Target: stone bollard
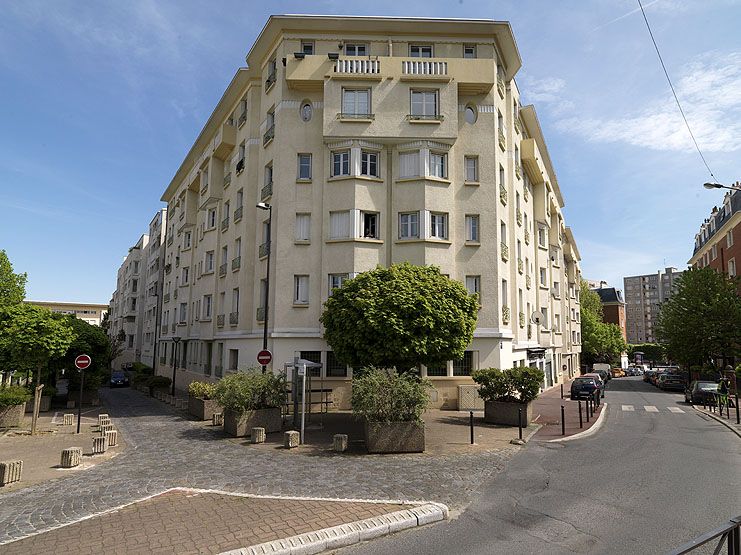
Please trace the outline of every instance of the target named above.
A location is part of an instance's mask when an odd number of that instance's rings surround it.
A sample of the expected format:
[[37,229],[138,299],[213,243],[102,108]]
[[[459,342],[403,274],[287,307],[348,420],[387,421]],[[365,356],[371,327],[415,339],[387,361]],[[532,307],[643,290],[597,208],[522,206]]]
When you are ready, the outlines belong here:
[[286,431],[284,434],[284,447],[288,449],[294,448],[299,446],[300,442],[300,433],[297,431]]
[[264,443],[266,438],[266,432],[265,428],[261,427],[255,427],[251,429],[251,443],[255,444],[260,443]]
[[71,409],[75,408],[75,401],[73,400],[68,400],[66,404],[66,408]]
[[106,452],[108,448],[108,439],[106,435],[101,436],[93,438],[93,454],[101,454]]
[[100,433],[103,435],[108,432],[114,429],[112,424],[104,424],[99,427],[100,429]]
[[212,417],[212,425],[215,426],[223,426],[223,413],[221,413],[215,412]]
[[67,426],[75,424],[74,423],[74,417],[75,415],[71,413],[68,413],[63,415],[63,425]]
[[105,418],[107,419],[104,419],[98,424],[103,425],[111,425],[112,423],[111,419],[109,418]]
[[344,434],[335,434],[333,437],[333,450],[339,452],[345,452],[348,447],[348,435]]
[[82,456],[82,449],[78,447],[70,447],[72,448],[63,449],[61,455],[61,461],[60,465],[64,468],[70,468],[78,466],[81,462]]
[[117,431],[115,430],[109,430],[103,433],[103,435],[107,438],[109,447],[113,447],[117,445]]
[[108,414],[106,413],[102,413],[98,415],[98,423],[99,425],[103,423],[104,420],[109,420],[110,418]]
[[0,486],[4,486],[21,480],[23,461],[21,460],[16,460],[12,461],[6,461],[0,462]]

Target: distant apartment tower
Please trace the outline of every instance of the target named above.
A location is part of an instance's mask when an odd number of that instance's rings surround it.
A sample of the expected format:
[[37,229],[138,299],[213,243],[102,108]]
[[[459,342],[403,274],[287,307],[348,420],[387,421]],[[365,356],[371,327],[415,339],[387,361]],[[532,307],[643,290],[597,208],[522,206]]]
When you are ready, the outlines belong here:
[[39,301],[27,300],[26,303],[32,305],[46,308],[55,313],[69,314],[90,324],[99,326],[103,318],[109,309],[108,305],[91,303],[60,302],[54,301]]
[[162,302],[162,286],[164,274],[164,246],[167,221],[167,209],[161,209],[155,215],[149,224],[149,241],[144,250],[142,259],[145,288],[143,302],[144,315],[141,324],[141,362],[153,368],[157,354],[157,343],[160,329],[158,325]]
[[699,231],[696,235],[693,254],[688,264],[696,268],[709,267],[732,276],[738,275],[738,267],[741,262],[741,191],[729,191],[724,195],[723,202],[720,208],[716,206],[712,210],[709,218],[705,219]]
[[664,272],[660,271],[654,274],[625,277],[624,279],[626,310],[626,321],[627,341],[631,344],[651,342],[656,342],[655,327],[657,321],[660,305],[671,297],[676,279],[683,273],[672,267],[666,267]]

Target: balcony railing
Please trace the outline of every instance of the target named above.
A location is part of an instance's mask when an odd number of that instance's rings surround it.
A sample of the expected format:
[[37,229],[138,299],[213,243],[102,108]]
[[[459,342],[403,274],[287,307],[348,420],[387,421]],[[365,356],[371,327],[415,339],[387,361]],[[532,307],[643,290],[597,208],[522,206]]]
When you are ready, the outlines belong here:
[[501,259],[506,262],[508,261],[509,256],[509,252],[508,245],[503,242],[500,242]]
[[502,323],[507,326],[510,322],[510,309],[508,306],[504,305],[503,307],[502,305]]
[[173,322],[171,325],[170,331],[171,333],[175,333],[176,328],[176,324]]
[[520,328],[524,328],[525,326],[525,313],[523,312],[519,312],[519,326]]
[[521,133],[521,126],[519,117],[517,113],[515,113],[513,118],[514,124],[514,128],[517,133]]
[[407,120],[414,121],[432,121],[441,122],[444,120],[444,116],[441,114],[407,114]]
[[375,114],[371,113],[355,113],[341,112],[337,114],[337,119],[342,120],[375,120]]
[[241,113],[238,119],[238,127],[241,127],[246,122],[247,118],[247,113],[246,111]]
[[234,257],[236,258],[232,259],[231,266],[233,272],[241,267],[241,257]]
[[376,74],[380,73],[380,61],[376,60],[360,59],[339,59],[335,62],[334,71],[336,73],[353,74]]
[[500,195],[500,200],[504,206],[505,204],[506,206],[508,199],[508,194],[506,188],[501,183],[499,187]]
[[521,211],[518,207],[516,210],[516,221],[519,226],[522,226],[523,222],[523,216]]
[[517,179],[521,179],[522,175],[522,169],[520,164],[516,162],[515,167],[515,175]]
[[524,234],[524,238],[526,246],[527,245],[529,245],[530,241],[530,233],[527,229]]
[[520,258],[518,258],[517,263],[518,274],[523,274],[524,268],[524,264],[522,259]]
[[175,289],[173,292],[173,298],[176,299],[178,298],[178,289]]
[[273,183],[274,182],[270,181],[261,189],[261,200],[263,201],[267,199],[272,196],[273,192]]
[[163,301],[166,302],[164,303],[169,302],[170,298],[170,293],[165,293],[163,296]]
[[276,80],[276,76],[275,72],[271,73],[270,73],[266,79],[265,84],[265,89],[266,91],[270,89],[270,87],[274,84]]
[[256,317],[257,321],[264,322],[265,320],[266,311],[264,307],[258,307],[256,311]]
[[167,240],[167,246],[168,246],[172,245],[173,241],[173,237],[174,236],[170,235]]
[[231,172],[229,172],[224,176],[223,183],[224,188],[227,188],[231,182],[231,178],[232,176]]
[[402,60],[402,74],[407,75],[438,75],[443,76],[447,75],[447,62],[442,61],[420,60]]
[[532,338],[532,326],[529,322],[527,325],[527,338],[530,339]]
[[227,230],[229,226],[229,220],[230,220],[229,216],[228,216],[224,218],[221,223],[221,230],[222,232]]
[[239,317],[239,313],[237,312],[231,312],[229,315],[229,322],[231,326],[236,326],[238,323]]
[[503,151],[506,150],[506,141],[504,133],[502,129],[499,129],[498,134],[498,142],[500,147]]
[[497,89],[501,98],[505,98],[505,83],[503,78],[499,74],[497,77]]
[[228,267],[227,263],[224,263],[220,265],[219,270],[219,276],[223,276],[222,277],[226,275]]
[[526,186],[523,191],[523,197],[526,202],[529,200],[529,188]]
[[275,131],[275,127],[276,126],[272,125],[266,131],[263,137],[263,146],[265,146],[271,141],[274,139]]
[[529,289],[531,288],[532,281],[530,275],[527,275],[526,278],[526,288]]
[[217,326],[219,327],[223,327],[225,323],[225,316],[224,314],[221,314],[217,315]]
[[234,214],[234,220],[235,222],[240,221],[243,215],[243,208],[244,207],[240,206],[235,209]]
[[262,258],[267,257],[270,251],[270,241],[267,241],[260,245],[259,250],[259,258]]

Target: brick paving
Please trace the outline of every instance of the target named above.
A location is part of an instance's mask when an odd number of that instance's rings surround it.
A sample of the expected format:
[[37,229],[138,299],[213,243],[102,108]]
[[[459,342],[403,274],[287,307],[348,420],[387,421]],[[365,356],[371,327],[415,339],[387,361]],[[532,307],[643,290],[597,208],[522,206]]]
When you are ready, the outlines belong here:
[[435,501],[447,504],[454,513],[466,505],[483,481],[500,471],[517,448],[436,455],[381,455],[361,456],[321,451],[298,453],[277,449],[262,449],[242,442],[226,441],[222,431],[187,419],[168,406],[138,392],[124,389],[110,391],[105,389],[100,391],[107,410],[128,445],[126,450],[115,458],[64,478],[6,492],[0,489],[0,544],[87,517],[175,487],[186,487],[255,494],[327,498]]
[[215,553],[257,544],[381,515],[408,507],[392,504],[254,498],[223,494],[173,490],[117,510],[5,545],[0,550],[5,555],[26,555],[30,553],[53,553],[60,555],[114,553]]
[[[587,423],[586,416],[586,408],[587,404],[585,400],[581,400],[582,410],[582,428],[579,427],[579,404],[577,400],[570,400],[570,391],[571,381],[563,383],[564,398],[561,399],[560,387],[555,387],[543,393],[533,403],[533,417],[541,427],[534,436],[535,440],[548,440],[571,436],[589,429],[597,420],[604,405],[601,404],[595,408],[594,416]],[[561,405],[564,405],[566,436],[562,435],[561,422]],[[606,393],[609,397],[609,388]]]

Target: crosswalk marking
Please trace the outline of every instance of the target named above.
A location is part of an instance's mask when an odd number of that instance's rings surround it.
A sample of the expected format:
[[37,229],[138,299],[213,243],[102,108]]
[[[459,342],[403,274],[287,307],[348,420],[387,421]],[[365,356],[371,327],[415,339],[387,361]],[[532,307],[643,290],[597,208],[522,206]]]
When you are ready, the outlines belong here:
[[622,405],[622,411],[634,411],[634,409],[633,405]]
[[684,412],[681,408],[677,407],[668,407],[668,410],[673,413],[684,413]]
[[654,406],[644,406],[645,411],[648,412],[659,412],[659,410]]

